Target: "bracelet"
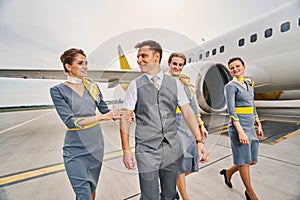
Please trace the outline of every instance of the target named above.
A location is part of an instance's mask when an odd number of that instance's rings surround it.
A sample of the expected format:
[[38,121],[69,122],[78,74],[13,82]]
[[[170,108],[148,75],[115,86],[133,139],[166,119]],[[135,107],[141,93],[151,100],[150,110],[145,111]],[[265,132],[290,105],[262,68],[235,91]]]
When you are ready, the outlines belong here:
[[202,121],[201,120],[198,124],[199,126],[204,125],[204,122]]
[[199,143],[205,144],[202,138],[200,139],[196,139],[196,143],[198,144]]

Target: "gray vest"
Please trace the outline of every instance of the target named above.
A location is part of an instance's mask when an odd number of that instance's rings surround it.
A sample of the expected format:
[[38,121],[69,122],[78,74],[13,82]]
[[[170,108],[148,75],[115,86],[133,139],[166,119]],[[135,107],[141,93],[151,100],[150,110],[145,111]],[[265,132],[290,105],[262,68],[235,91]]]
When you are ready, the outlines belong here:
[[136,124],[135,139],[137,144],[142,144],[151,148],[157,149],[160,145],[165,138],[171,145],[173,143],[175,138],[177,138],[176,117],[177,95],[177,89],[176,80],[172,77],[165,75],[162,81],[162,84],[159,90],[156,89],[152,83],[146,76],[147,75],[143,75],[136,79],[137,91],[137,101],[135,109],[136,120]]

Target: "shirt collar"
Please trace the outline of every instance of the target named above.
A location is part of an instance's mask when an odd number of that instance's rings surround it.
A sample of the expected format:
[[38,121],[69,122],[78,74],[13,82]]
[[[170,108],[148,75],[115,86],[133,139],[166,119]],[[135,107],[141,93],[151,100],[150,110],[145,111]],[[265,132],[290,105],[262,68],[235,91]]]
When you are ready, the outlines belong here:
[[[164,74],[161,69],[160,72],[157,74],[156,74],[158,78],[158,80],[162,80],[164,75]],[[154,75],[150,75],[146,73],[144,73],[148,78],[150,81],[151,79]]]
[[241,83],[237,80],[236,76],[235,78],[234,76],[232,80],[236,82]]

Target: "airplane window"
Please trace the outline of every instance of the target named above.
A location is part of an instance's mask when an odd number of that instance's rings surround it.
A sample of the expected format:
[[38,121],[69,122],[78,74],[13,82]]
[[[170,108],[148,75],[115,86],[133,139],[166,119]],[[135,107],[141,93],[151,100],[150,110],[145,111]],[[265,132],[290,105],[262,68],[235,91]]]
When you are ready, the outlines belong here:
[[265,30],[265,38],[268,38],[272,36],[272,28],[268,28],[270,29]]
[[290,22],[286,22],[282,24],[281,27],[281,32],[285,32],[289,30],[290,30]]
[[250,36],[250,42],[252,43],[257,41],[257,34],[254,34]]
[[206,57],[209,57],[209,51],[206,51]]
[[199,60],[202,60],[203,59],[203,55],[202,52],[199,56]]
[[298,20],[298,24],[300,27],[300,17]]
[[223,47],[222,45],[220,48],[220,53],[223,53],[225,49],[224,45]]
[[245,43],[245,39],[243,38],[241,38],[238,43],[239,48],[240,47],[244,45]]
[[216,49],[213,49],[212,51],[212,55],[216,55]]
[[188,61],[188,63],[191,63],[192,62],[192,58],[189,58]]

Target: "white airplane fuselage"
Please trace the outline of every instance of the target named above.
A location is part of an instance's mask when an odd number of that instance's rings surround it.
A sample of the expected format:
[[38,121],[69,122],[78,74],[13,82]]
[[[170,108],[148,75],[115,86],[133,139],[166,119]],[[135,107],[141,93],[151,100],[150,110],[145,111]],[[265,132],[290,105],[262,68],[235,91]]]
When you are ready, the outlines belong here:
[[[288,99],[300,98],[300,1],[297,0],[283,6],[269,13],[216,38],[201,44],[185,52],[188,64],[183,71],[190,76],[192,81],[201,93],[203,89],[199,88],[210,82],[209,79],[214,79],[214,83],[210,88],[209,93],[222,91],[215,87],[221,87],[231,79],[227,67],[227,62],[230,58],[238,56],[245,60],[246,72],[245,76],[253,79],[256,83],[255,92],[257,93],[281,91],[281,94],[288,90],[293,95],[280,95]],[[216,100],[216,109],[212,108],[211,110],[203,108],[206,111],[221,111],[225,108],[223,96],[222,99]],[[209,66],[216,66],[221,75],[216,75],[216,73],[208,74]],[[279,94],[277,99],[281,99]],[[219,96],[215,93],[215,97]]]

